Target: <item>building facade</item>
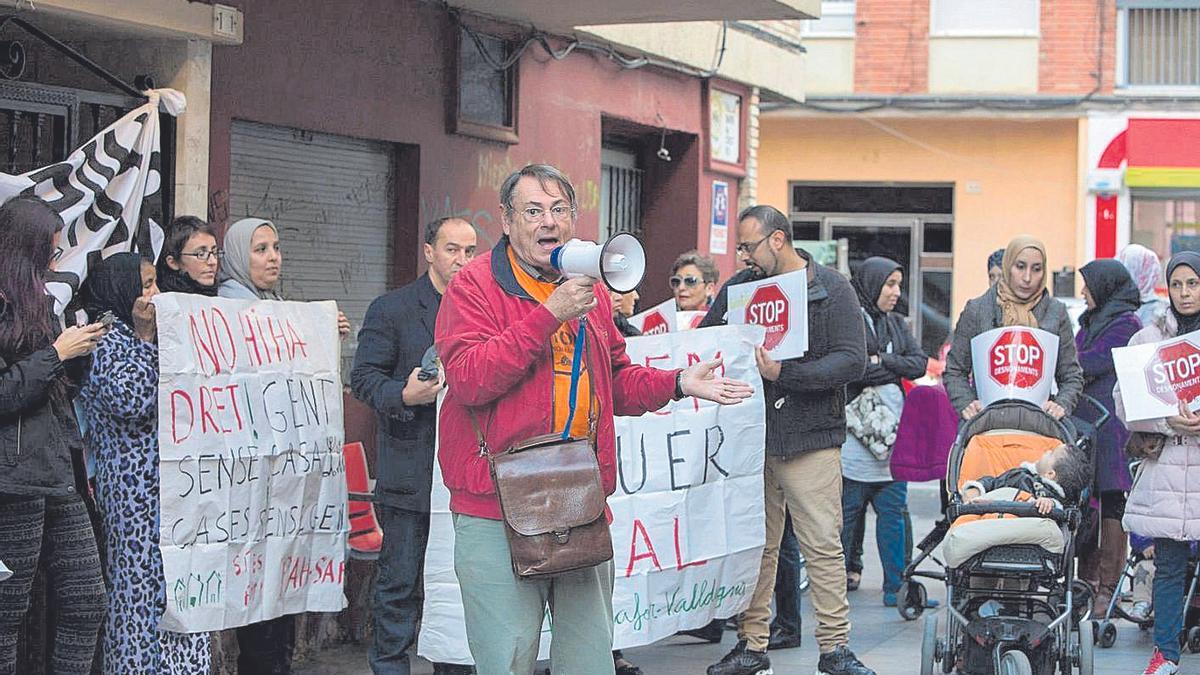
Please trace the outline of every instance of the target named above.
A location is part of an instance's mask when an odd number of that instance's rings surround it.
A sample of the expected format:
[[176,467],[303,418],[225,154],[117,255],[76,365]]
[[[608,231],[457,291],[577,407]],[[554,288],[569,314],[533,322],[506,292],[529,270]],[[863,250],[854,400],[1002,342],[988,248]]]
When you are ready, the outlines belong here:
[[820,21],[797,25],[807,51],[806,102],[773,106],[762,116],[758,187],[761,199],[790,213],[799,239],[847,238],[852,261],[883,253],[906,265],[908,311],[927,351],[936,353],[965,302],[986,289],[985,259],[1018,233],[1033,233],[1045,240],[1060,294],[1079,293],[1073,270],[1095,257],[1110,257],[1131,241],[1153,246],[1162,257],[1189,244],[1200,192],[1200,140],[1200,3],[1125,0],[927,0],[903,4],[879,0],[825,0]]

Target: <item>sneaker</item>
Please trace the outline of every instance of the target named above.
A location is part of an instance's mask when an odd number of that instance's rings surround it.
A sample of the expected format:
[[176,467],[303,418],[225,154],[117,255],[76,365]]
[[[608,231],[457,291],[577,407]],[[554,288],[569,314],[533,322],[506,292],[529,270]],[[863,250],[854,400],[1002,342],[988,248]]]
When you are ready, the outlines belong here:
[[1174,662],[1167,660],[1160,651],[1156,648],[1150,661],[1142,675],[1172,675],[1179,672],[1178,664]]
[[809,591],[811,584],[809,574],[808,574],[806,565],[802,563],[799,567],[798,577],[799,575],[799,589],[802,594],[806,593]]
[[831,652],[821,654],[818,664],[817,675],[876,675],[874,671],[865,666],[846,645],[841,645]]
[[797,648],[801,646],[801,635],[790,630],[777,626],[771,628],[768,645],[768,650],[779,650]]
[[728,654],[717,663],[707,667],[707,675],[772,675],[773,671],[765,651],[748,650],[746,640],[740,640]]
[[725,620],[715,620],[700,628],[679,631],[678,635],[682,635],[696,638],[714,644],[721,643],[725,626]]
[[859,588],[861,581],[861,574],[857,572],[851,572],[847,571],[847,591],[854,591]]

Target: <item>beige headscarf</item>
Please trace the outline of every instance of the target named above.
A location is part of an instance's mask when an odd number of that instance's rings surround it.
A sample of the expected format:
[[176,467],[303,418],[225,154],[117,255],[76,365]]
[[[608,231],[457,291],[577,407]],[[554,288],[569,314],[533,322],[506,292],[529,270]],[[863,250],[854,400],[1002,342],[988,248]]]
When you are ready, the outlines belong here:
[[[1011,240],[1004,252],[1002,263],[1003,274],[996,287],[998,302],[1002,311],[1003,326],[1022,326],[1037,328],[1039,324],[1032,310],[1041,301],[1046,285],[1046,263],[1047,259],[1045,246],[1041,241],[1031,235],[1020,235]],[[1011,269],[1018,255],[1023,251],[1032,248],[1040,252],[1043,260],[1043,275],[1041,285],[1027,300],[1018,298],[1012,288],[1010,280]]]

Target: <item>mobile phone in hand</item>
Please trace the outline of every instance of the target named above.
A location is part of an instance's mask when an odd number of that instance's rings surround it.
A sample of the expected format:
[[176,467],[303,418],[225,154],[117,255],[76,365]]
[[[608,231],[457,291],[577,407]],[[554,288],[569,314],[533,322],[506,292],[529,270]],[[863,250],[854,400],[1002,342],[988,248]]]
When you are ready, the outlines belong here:
[[436,348],[435,346],[430,346],[422,357],[421,368],[417,375],[418,381],[427,381],[436,379],[439,373]]
[[110,328],[114,321],[115,317],[110,309],[109,311],[106,311],[98,318],[97,323],[100,323],[106,329]]

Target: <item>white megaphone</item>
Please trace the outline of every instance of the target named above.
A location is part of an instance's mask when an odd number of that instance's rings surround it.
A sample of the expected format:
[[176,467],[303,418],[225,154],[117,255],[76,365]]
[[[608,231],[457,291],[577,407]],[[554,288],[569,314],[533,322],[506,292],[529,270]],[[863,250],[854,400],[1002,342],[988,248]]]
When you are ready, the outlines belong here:
[[575,239],[570,240],[551,252],[551,265],[568,278],[584,276],[603,281],[608,288],[617,293],[624,293],[634,290],[640,283],[644,275],[646,261],[644,249],[636,237],[628,233],[619,233],[603,244]]

